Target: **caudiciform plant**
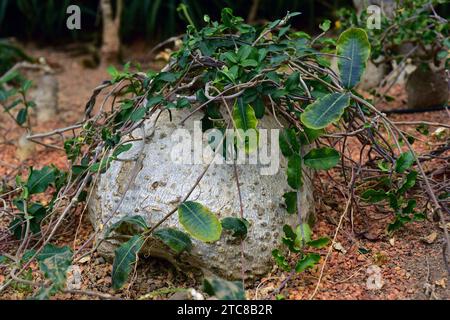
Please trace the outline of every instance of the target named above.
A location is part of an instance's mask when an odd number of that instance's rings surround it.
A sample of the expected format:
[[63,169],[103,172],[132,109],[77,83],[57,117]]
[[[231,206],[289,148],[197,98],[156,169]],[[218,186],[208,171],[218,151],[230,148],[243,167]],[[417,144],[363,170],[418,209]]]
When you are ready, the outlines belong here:
[[[300,13],[289,13],[285,17],[258,28],[246,24],[229,9],[223,9],[220,23],[205,17],[206,26],[199,30],[189,25],[181,49],[173,53],[169,64],[160,72],[131,72],[128,64],[122,72],[110,67],[112,78],[96,88],[86,107],[84,120],[74,126],[30,137],[36,139],[78,130],[77,134],[65,140],[64,147],[72,166],[70,172],[62,172],[51,167],[30,171],[28,178],[18,177],[9,194],[14,202],[15,219],[11,227],[24,244],[12,259],[11,275],[2,288],[18,279],[36,258],[48,281],[41,284],[40,295],[44,297],[63,289],[67,268],[92,251],[87,249],[95,238],[95,233],[74,252],[68,247],[58,248],[50,243],[59,227],[76,210],[83,210],[90,191],[99,177],[121,153],[130,149],[135,138],[130,138],[130,133],[143,127],[144,121],[153,115],[163,112],[174,112],[178,109],[189,109],[190,114],[203,112],[203,128],[255,130],[259,120],[271,113],[287,123],[280,135],[280,148],[288,163],[286,173],[288,185],[292,188],[279,203],[285,203],[287,214],[299,213],[297,201],[305,167],[317,170],[328,170],[338,165],[342,177],[333,181],[347,201],[342,217],[364,205],[391,206],[393,215],[389,233],[409,222],[423,219],[424,215],[418,211],[411,191],[420,175],[412,168],[416,164],[427,193],[437,211],[441,210],[440,200],[435,195],[433,182],[429,181],[411,145],[413,141],[381,112],[353,91],[360,79],[370,55],[370,47],[366,32],[357,28],[347,30],[339,37],[334,53],[330,53],[330,43],[290,29],[289,20]],[[140,216],[129,217],[112,225],[106,233],[133,225],[134,234],[116,250],[112,274],[113,287],[119,289],[125,284],[137,261],[139,252],[151,235],[158,238],[177,254],[192,249],[191,237],[209,243],[217,241],[223,232],[229,232],[240,241],[244,241],[250,224],[243,218],[226,218],[221,221],[204,205],[188,199],[202,178],[203,173],[180,202],[156,224],[148,225]],[[282,241],[287,250],[273,250],[274,259],[283,271],[302,272],[320,262],[320,256],[315,250],[329,244],[329,238],[313,238],[310,227],[300,214],[297,226],[285,226]],[[206,287],[210,293],[233,291],[223,297],[242,297],[243,285],[208,279]],[[184,230],[165,228],[163,223],[176,213]],[[54,195],[50,202],[37,202],[34,196],[51,188]],[[97,96],[107,88],[111,88],[96,114],[92,115]],[[356,159],[347,152],[348,142],[361,145],[360,156]],[[339,74],[334,73],[329,67],[332,57],[339,58]],[[312,145],[311,150],[303,157],[300,152],[303,145]],[[132,172],[137,172],[141,163],[137,156]],[[245,141],[236,141],[235,148],[246,148]],[[29,243],[35,243],[33,252],[26,249]],[[137,175],[131,173],[128,187]],[[105,107],[110,100],[111,108]]]
[[347,9],[340,10],[342,24],[347,27],[354,26],[366,29],[372,48],[371,60],[377,65],[396,63],[398,67],[394,72],[394,79],[398,77],[408,64],[415,66],[416,70],[410,76],[407,82],[408,100],[410,108],[417,108],[438,107],[447,104],[449,96],[448,79],[445,70],[449,68],[450,56],[450,25],[448,20],[438,15],[437,6],[450,3],[448,0],[405,0],[396,2],[396,8],[391,16],[380,12],[379,21],[381,25],[375,26],[369,22],[374,20],[373,12],[363,10],[359,16],[351,10]]

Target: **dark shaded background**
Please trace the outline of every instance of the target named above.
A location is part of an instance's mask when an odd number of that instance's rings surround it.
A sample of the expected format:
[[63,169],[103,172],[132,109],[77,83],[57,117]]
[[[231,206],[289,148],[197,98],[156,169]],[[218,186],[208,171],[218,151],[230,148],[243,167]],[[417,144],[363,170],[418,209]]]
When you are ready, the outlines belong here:
[[[14,37],[25,40],[52,42],[66,42],[76,40],[94,40],[99,37],[99,30],[101,30],[101,15],[98,9],[99,0],[74,0],[0,0],[0,37]],[[122,40],[127,41],[142,39],[156,41],[181,32],[185,29],[186,22],[176,10],[179,4],[183,3],[187,5],[191,16],[196,24],[202,25],[204,13],[217,20],[223,7],[231,7],[237,15],[247,18],[252,4],[251,0],[232,1],[228,0],[125,0],[124,9],[122,17]],[[294,27],[312,30],[325,18],[332,19],[339,7],[352,5],[352,0],[274,0],[261,0],[257,14],[257,21],[273,20],[285,15],[287,11],[299,11],[304,14],[294,20]],[[82,31],[71,31],[66,28],[66,7],[71,4],[76,4],[80,6],[82,11]]]

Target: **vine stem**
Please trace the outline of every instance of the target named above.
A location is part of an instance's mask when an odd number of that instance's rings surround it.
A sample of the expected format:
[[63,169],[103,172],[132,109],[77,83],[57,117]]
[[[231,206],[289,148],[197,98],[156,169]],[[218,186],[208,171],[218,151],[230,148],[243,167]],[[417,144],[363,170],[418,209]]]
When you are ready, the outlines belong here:
[[326,265],[330,255],[333,249],[333,246],[336,242],[337,237],[340,229],[342,225],[344,217],[347,215],[349,209],[352,202],[353,196],[353,185],[355,181],[356,175],[354,174],[354,170],[352,170],[352,176],[351,181],[349,187],[349,193],[347,202],[344,211],[340,217],[333,239],[328,249],[327,254],[323,263],[321,267],[319,278],[313,293],[311,295],[309,299],[312,300],[315,296],[319,290],[319,289]]
[[[442,212],[441,206],[435,195],[431,186],[421,163],[414,150],[408,140],[400,129],[388,118],[381,112],[371,104],[363,99],[353,94],[352,95],[353,99],[371,109],[390,125],[401,137],[404,141],[408,148],[411,152],[417,164],[419,170],[424,180],[427,191],[431,199],[435,206],[441,222],[443,226],[444,237],[446,242],[446,249],[447,253],[444,252],[444,261],[447,261],[450,256],[450,245],[449,234],[446,225],[445,218]],[[450,269],[447,264],[447,271],[450,276]]]

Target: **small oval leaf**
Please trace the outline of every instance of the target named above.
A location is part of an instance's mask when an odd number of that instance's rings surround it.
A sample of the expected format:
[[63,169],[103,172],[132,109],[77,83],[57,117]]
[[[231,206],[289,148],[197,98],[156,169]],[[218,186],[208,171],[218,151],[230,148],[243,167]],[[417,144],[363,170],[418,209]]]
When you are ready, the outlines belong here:
[[345,88],[351,89],[358,84],[365,70],[366,64],[369,58],[371,49],[367,34],[363,29],[357,28],[351,28],[342,33],[337,42],[337,55],[341,57],[338,62],[338,66],[342,82]]
[[291,129],[285,129],[280,132],[279,139],[279,144],[282,154],[286,157],[288,157],[295,153],[299,153],[300,147],[296,134],[294,129],[290,128]]
[[339,161],[340,157],[339,152],[333,148],[327,147],[323,147],[325,148],[320,148],[311,150],[308,154],[304,156],[304,161],[305,165],[311,168],[318,170],[328,170],[336,166]]
[[295,269],[297,273],[300,273],[306,270],[306,269],[313,268],[320,260],[320,255],[315,253],[309,253],[300,260],[298,261],[296,266]]
[[287,180],[290,187],[296,190],[300,188],[302,185],[302,168],[301,163],[302,161],[300,155],[296,154],[293,154],[290,158],[289,156],[287,171]]
[[214,214],[209,209],[198,203],[190,201],[188,201],[181,204],[178,209],[179,220],[181,224],[192,237],[204,242],[214,242],[220,239],[222,230],[222,226],[220,222]]
[[224,229],[232,232],[233,237],[237,237],[244,238],[247,234],[249,223],[247,220],[239,218],[233,217],[227,217],[221,220],[222,228]]
[[115,256],[113,264],[112,277],[112,285],[115,290],[120,289],[124,285],[128,278],[133,268],[133,264],[137,263],[137,256],[145,240],[139,235],[135,235],[128,241],[124,243],[118,248],[115,251]]
[[111,225],[105,234],[105,237],[108,237],[111,232],[118,229],[122,229],[125,226],[131,226],[129,225],[136,226],[144,230],[148,229],[148,227],[145,220],[140,216],[125,216],[125,217]]
[[190,251],[192,248],[192,243],[190,237],[185,233],[181,231],[175,229],[169,228],[165,228],[157,230],[153,234],[157,237],[178,254],[184,251]]
[[350,102],[350,95],[341,93],[332,93],[334,94],[329,94],[321,98],[312,104],[309,105],[301,115],[301,120],[304,125],[309,128],[317,130],[322,129],[333,123],[337,122],[341,117],[344,112],[345,108],[347,108]]

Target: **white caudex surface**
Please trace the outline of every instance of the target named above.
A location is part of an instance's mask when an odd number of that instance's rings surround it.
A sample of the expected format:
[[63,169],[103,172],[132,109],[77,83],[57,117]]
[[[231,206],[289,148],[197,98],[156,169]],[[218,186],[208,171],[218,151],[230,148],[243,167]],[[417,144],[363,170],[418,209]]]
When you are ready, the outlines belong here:
[[[101,177],[94,191],[89,204],[90,218],[96,230],[102,229],[96,241],[101,240],[108,226],[126,216],[141,215],[149,226],[156,224],[182,200],[205,168],[206,164],[176,164],[171,159],[174,143],[173,134],[176,129],[183,128],[193,134],[194,126],[198,126],[203,113],[197,112],[181,126],[180,121],[191,111],[187,110],[172,110],[172,123],[168,112],[164,112],[159,116],[158,123],[154,125],[155,116],[145,122],[146,141],[144,146],[141,141],[134,142],[132,149],[120,155],[120,158],[133,158],[144,148],[142,154],[143,158],[142,167],[130,188],[126,188],[132,174],[134,162],[124,161],[114,161],[111,166]],[[294,227],[298,222],[298,215],[289,215],[284,207],[283,193],[291,191],[286,181],[286,163],[280,154],[280,168],[275,175],[261,175],[261,165],[237,164],[243,203],[244,216],[250,223],[247,238],[244,243],[245,269],[246,277],[256,277],[264,275],[271,270],[274,264],[271,253],[273,249],[280,246],[283,225],[288,224]],[[148,241],[143,249],[143,255],[165,258],[181,268],[191,266],[201,269],[206,274],[214,274],[231,279],[241,278],[241,244],[224,231],[220,240],[212,244],[206,244],[193,239],[193,248],[189,254],[185,252],[178,256],[173,253],[159,241],[153,238]],[[239,197],[232,164],[212,164],[188,200],[198,202],[207,207],[220,219],[231,216],[239,218],[240,212]],[[306,177],[301,195],[301,213],[306,216],[313,211],[313,201],[311,181]],[[104,257],[112,257],[120,240],[107,239],[100,244],[99,251]],[[259,123],[258,128],[279,128],[277,121],[267,113]],[[162,226],[176,228],[184,231],[175,212]],[[142,130],[138,130],[132,135],[139,138],[142,134]],[[206,138],[201,141],[207,146]],[[125,192],[124,199],[119,201]]]

